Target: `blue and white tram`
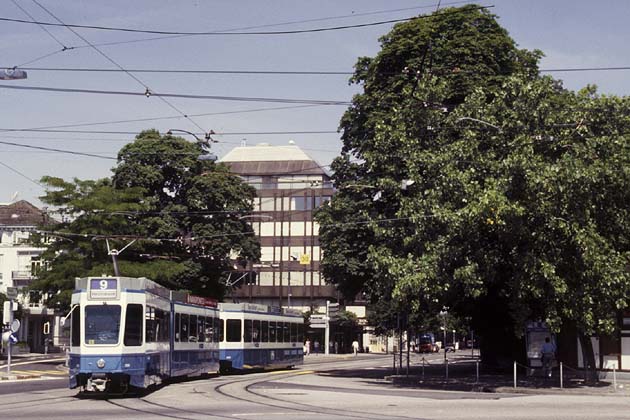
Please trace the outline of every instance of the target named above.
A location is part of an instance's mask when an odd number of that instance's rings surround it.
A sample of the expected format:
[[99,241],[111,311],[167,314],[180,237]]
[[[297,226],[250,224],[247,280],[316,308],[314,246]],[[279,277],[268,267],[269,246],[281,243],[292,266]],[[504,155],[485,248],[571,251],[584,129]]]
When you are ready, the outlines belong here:
[[221,371],[291,367],[303,363],[303,345],[305,328],[302,314],[298,311],[247,303],[219,303],[220,313],[224,333],[221,338],[220,349]]
[[219,316],[216,301],[171,291],[145,278],[105,277],[76,279],[72,298],[71,341],[69,360],[69,388],[81,387],[85,390],[105,392],[114,391],[125,392],[129,387],[146,388],[176,376],[196,376],[206,373],[219,371],[219,335],[216,329],[219,325]]

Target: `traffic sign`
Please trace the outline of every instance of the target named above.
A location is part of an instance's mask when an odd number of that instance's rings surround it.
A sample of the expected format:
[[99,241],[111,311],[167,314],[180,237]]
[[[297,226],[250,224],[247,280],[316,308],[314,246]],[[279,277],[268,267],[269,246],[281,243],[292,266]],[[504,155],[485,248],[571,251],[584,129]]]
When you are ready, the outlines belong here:
[[310,324],[325,324],[326,320],[326,315],[320,314],[313,314],[311,315],[310,316]]
[[6,292],[8,299],[12,300],[17,298],[18,296],[18,289],[15,287],[7,287]]
[[18,340],[17,336],[13,333],[9,335],[9,342],[12,344],[17,344]]
[[19,320],[18,319],[14,319],[11,324],[10,327],[11,332],[16,333],[19,329],[21,324]]

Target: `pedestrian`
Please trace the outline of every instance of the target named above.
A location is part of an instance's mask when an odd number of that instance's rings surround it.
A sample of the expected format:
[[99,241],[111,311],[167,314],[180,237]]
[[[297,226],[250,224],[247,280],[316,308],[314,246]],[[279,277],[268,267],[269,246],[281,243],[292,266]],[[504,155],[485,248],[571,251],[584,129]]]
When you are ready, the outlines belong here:
[[315,340],[314,343],[314,350],[315,354],[319,354],[320,344],[318,340]]
[[352,344],[353,352],[356,357],[357,355],[359,347],[359,344],[357,340],[355,339]]
[[305,353],[306,355],[310,355],[310,351],[311,345],[310,339],[307,339],[305,343]]
[[545,337],[545,342],[541,348],[541,360],[543,367],[545,376],[550,378],[552,374],[552,365],[555,358],[556,348],[555,344],[551,342],[549,337]]

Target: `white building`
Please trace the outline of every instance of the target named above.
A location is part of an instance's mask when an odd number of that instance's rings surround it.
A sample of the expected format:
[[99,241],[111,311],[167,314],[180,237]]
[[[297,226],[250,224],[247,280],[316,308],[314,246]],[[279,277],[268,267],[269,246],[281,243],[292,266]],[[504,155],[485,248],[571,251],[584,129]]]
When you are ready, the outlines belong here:
[[[31,234],[36,230],[38,226],[45,222],[47,217],[46,213],[26,201],[22,200],[14,203],[6,204],[0,204],[0,293],[6,294],[7,287],[14,287],[20,289],[30,285],[44,266],[40,256],[46,248],[34,246],[28,243]],[[59,334],[55,313],[38,302],[29,302],[28,296],[21,294],[18,299],[22,307],[22,325],[18,333],[19,340],[27,344],[31,352],[44,352],[45,338],[42,333],[44,323],[49,321],[54,335],[49,337],[57,342]]]
[[23,288],[31,283],[41,268],[42,263],[40,257],[45,248],[31,246],[28,242],[30,235],[39,225],[43,223],[46,217],[45,213],[26,201],[21,201],[9,204],[0,204],[0,293],[6,293],[6,287],[12,287]]

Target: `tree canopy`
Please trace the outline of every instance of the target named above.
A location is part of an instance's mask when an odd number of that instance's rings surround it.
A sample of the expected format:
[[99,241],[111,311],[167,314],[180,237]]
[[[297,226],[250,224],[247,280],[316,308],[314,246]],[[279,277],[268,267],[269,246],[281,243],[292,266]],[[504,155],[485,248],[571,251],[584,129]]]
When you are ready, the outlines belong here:
[[121,275],[133,277],[144,276],[170,287],[189,290],[196,294],[221,298],[224,292],[222,281],[227,272],[234,269],[233,262],[257,261],[260,256],[259,244],[251,228],[241,216],[251,211],[255,191],[222,165],[196,159],[203,151],[201,146],[171,135],[160,135],[156,130],[146,130],[121,149],[112,177],[98,180],[65,180],[46,176],[41,181],[49,187],[41,201],[56,208],[61,218],[61,222],[44,228],[54,240],[42,257],[50,263],[49,270],[41,273],[30,288],[50,295],[49,305],[67,305],[75,277],[114,274],[107,246],[119,250],[136,240],[117,257]]
[[538,75],[537,62],[542,53],[520,50],[487,10],[469,6],[444,10],[397,26],[381,40],[383,48],[375,58],[359,58],[353,81],[363,84],[363,93],[357,95],[341,121],[343,150],[332,166],[338,193],[319,213],[324,274],[350,298],[363,291],[382,315],[382,322],[403,311],[418,325],[428,325],[443,306],[463,319],[469,318],[478,333],[493,340],[493,350],[513,357],[511,342],[503,338],[521,335],[526,320],[545,320],[556,330],[569,323],[584,334],[612,332],[617,326],[618,311],[627,308],[630,296],[629,196],[630,192],[629,114],[630,99],[600,96],[592,86],[577,93],[565,90],[559,81]]

